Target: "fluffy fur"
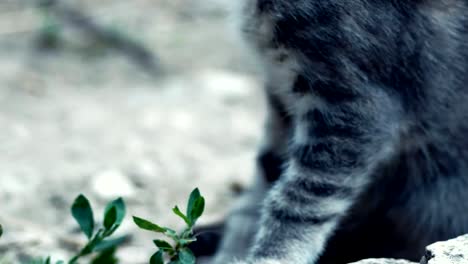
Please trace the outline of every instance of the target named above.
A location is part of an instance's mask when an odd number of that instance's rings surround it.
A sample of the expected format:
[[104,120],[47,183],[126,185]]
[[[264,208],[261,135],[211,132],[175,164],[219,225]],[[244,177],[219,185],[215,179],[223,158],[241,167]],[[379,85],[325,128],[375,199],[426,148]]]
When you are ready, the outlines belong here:
[[259,154],[259,177],[252,191],[246,193],[226,223],[224,237],[213,263],[224,264],[237,258],[253,264],[288,263],[300,264],[317,263],[346,263],[367,257],[391,257],[418,260],[423,252],[424,246],[434,241],[446,239],[468,232],[468,54],[468,0],[244,0],[239,10],[241,33],[262,62],[267,81],[265,85],[270,109],[266,127],[265,143]]

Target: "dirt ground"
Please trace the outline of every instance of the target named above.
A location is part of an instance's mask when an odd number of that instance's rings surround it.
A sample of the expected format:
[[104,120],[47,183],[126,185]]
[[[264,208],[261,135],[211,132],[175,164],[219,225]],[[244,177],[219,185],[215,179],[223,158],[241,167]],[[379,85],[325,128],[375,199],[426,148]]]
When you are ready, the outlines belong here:
[[185,199],[194,187],[199,187],[207,200],[205,216],[200,220],[205,223],[221,218],[234,198],[231,186],[235,184],[248,185],[252,178],[255,152],[261,132],[264,105],[255,65],[231,37],[227,30],[225,0],[82,0],[74,2],[103,25],[117,27],[142,43],[158,56],[161,74],[151,74],[119,52],[87,46],[74,40],[74,32],[67,45],[59,49],[45,52],[36,48],[40,17],[34,9],[26,8],[22,1],[6,0],[0,2],[0,220],[5,234],[0,240],[0,261],[17,263],[33,256],[53,255],[54,259],[67,258],[84,239],[69,212],[69,206],[80,192],[88,195],[100,219],[105,203],[121,195],[127,203],[128,214],[119,234],[131,234],[131,239],[119,253],[122,263],[145,263],[155,250],[151,235],[138,230],[130,220],[130,215],[138,215],[175,228],[183,225],[170,211],[175,204],[185,206]]

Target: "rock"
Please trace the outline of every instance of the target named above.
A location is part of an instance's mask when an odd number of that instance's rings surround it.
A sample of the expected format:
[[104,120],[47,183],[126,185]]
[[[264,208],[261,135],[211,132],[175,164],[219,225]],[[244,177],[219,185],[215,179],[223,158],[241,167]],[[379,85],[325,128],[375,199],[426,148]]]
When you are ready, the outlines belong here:
[[437,242],[426,247],[426,253],[421,260],[421,264],[468,264],[468,235],[464,235],[450,240],[441,242]]
[[351,263],[349,264],[416,264],[416,263],[405,260],[390,259],[386,259],[382,258],[383,259],[370,259],[362,260],[357,262]]
[[130,198],[134,196],[136,192],[135,187],[130,179],[124,174],[118,170],[106,170],[99,173],[93,178],[92,187],[93,191],[101,198],[107,200],[117,197]]
[[232,102],[241,101],[248,97],[252,95],[251,91],[257,87],[257,83],[254,79],[250,78],[243,74],[238,74],[231,72],[227,71],[215,70],[205,70],[198,72],[196,72],[196,76],[195,80],[199,87],[203,87],[211,96],[215,96],[216,99],[212,100],[221,100],[226,102]]
[[[441,242],[437,242],[426,247],[426,254],[422,258],[420,264],[468,264],[468,234],[450,240]],[[350,264],[415,264],[414,262],[410,262],[406,260],[382,259],[368,259],[352,263]]]

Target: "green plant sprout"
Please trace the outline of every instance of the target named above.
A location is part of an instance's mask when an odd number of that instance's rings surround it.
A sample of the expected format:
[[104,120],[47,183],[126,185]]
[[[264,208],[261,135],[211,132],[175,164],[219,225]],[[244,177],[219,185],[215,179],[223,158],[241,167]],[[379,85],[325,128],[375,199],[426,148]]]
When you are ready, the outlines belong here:
[[196,237],[193,233],[193,228],[196,222],[204,211],[205,201],[198,188],[196,188],[191,193],[188,202],[185,215],[176,205],[172,211],[186,223],[186,227],[179,233],[174,230],[167,227],[163,227],[141,218],[134,216],[133,219],[136,225],[140,228],[149,231],[160,233],[172,240],[172,244],[164,240],[153,240],[154,244],[158,247],[158,251],[152,255],[149,261],[150,264],[164,264],[164,258],[166,255],[169,259],[168,264],[195,264],[196,258],[187,246],[192,242],[196,241]]
[[[114,264],[118,263],[115,253],[118,246],[124,242],[125,238],[123,237],[112,239],[108,239],[117,229],[121,224],[125,216],[126,211],[124,202],[121,197],[107,204],[104,212],[104,216],[101,228],[95,228],[95,222],[92,208],[88,200],[84,195],[80,194],[74,201],[71,207],[71,214],[77,222],[82,233],[87,237],[88,241],[76,255],[71,258],[68,262],[60,261],[54,262],[57,264],[76,264],[83,257],[93,254],[94,256],[90,263],[93,264]],[[27,264],[52,264],[51,258],[47,257],[46,259],[37,259],[30,262]]]
[[72,206],[71,211],[72,215],[78,223],[82,232],[85,234],[88,239],[88,243],[80,250],[80,252],[71,259],[67,264],[72,264],[77,263],[78,259],[95,252],[101,252],[95,258],[92,263],[103,263],[107,264],[118,263],[114,255],[117,246],[123,242],[123,238],[111,239],[105,239],[112,235],[121,224],[125,216],[126,211],[124,202],[122,198],[119,198],[106,205],[102,226],[95,232],[93,212],[90,204],[86,197],[80,194],[75,200]]
[[[118,260],[115,255],[118,246],[125,242],[126,237],[110,238],[120,226],[125,216],[126,211],[125,204],[121,197],[107,204],[104,211],[104,217],[101,225],[98,229],[95,225],[94,214],[90,203],[84,195],[80,194],[74,201],[71,207],[71,214],[77,222],[81,231],[87,237],[87,243],[80,249],[78,253],[67,262],[60,260],[55,262],[55,264],[76,264],[83,258],[91,256],[89,264],[117,264]],[[141,218],[134,216],[133,219],[135,223],[139,228],[163,234],[172,240],[172,244],[164,240],[157,239],[153,241],[158,248],[157,252],[152,255],[149,261],[150,264],[164,264],[165,257],[169,260],[168,264],[195,264],[196,258],[187,246],[196,240],[196,235],[193,234],[193,228],[196,222],[203,213],[205,205],[205,199],[201,194],[197,187],[191,193],[187,205],[186,213],[184,214],[177,205],[171,210],[186,223],[186,227],[180,232],[174,230],[167,227],[163,227]],[[52,264],[51,256],[46,258],[40,258],[27,262],[27,264]],[[0,224],[0,238],[3,234],[3,229]]]

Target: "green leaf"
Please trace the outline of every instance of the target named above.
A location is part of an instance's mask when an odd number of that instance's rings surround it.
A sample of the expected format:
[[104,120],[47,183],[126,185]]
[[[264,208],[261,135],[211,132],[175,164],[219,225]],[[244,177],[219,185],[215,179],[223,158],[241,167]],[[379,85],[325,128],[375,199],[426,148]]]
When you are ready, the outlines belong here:
[[196,188],[191,192],[188,203],[187,207],[187,211],[186,215],[190,222],[190,226],[193,226],[197,220],[202,214],[204,210],[205,202],[205,201],[198,188]]
[[191,227],[190,228],[186,228],[181,234],[180,237],[187,238],[191,237],[193,235],[193,231]]
[[152,264],[164,264],[163,253],[160,249],[159,251],[158,251],[154,254],[151,256],[149,263]]
[[80,194],[75,200],[71,207],[71,211],[72,215],[78,223],[82,232],[90,239],[92,237],[94,229],[94,221],[92,209],[90,204],[88,200],[84,195]]
[[163,233],[166,235],[176,240],[180,239],[179,238],[176,231],[172,229],[168,228],[164,228],[167,230]]
[[125,217],[126,213],[126,209],[124,201],[122,198],[119,198],[114,201],[113,202],[112,204],[116,207],[117,211],[117,223],[120,225]]
[[173,212],[185,221],[188,226],[192,226],[192,224],[190,220],[182,213],[178,207],[179,206],[175,206],[173,209]]
[[190,212],[190,215],[188,215],[189,219],[191,220],[192,226],[195,225],[195,224],[199,217],[203,214],[205,203],[205,201],[203,197],[199,197],[194,201],[193,206]]
[[186,248],[184,248],[180,250],[178,255],[179,257],[179,262],[182,264],[195,264],[196,259],[192,252],[188,249]]
[[3,228],[1,224],[0,225],[0,238],[3,234]]
[[106,207],[104,217],[104,226],[106,229],[106,236],[108,236],[112,234],[121,224],[125,216],[126,212],[125,204],[122,198],[119,198],[107,204]]
[[45,264],[50,264],[51,262],[50,256],[48,256],[45,261]]
[[95,247],[94,243],[89,243],[83,247],[80,252],[78,257],[82,257],[82,256],[90,254],[93,250],[94,245]]
[[198,239],[195,238],[190,238],[186,239],[181,239],[178,241],[180,245],[184,246],[194,242]]
[[96,252],[108,250],[114,247],[117,247],[126,242],[128,238],[127,236],[123,236],[113,239],[107,239],[100,242],[96,245],[94,246],[93,251]]
[[167,242],[163,240],[153,240],[154,244],[161,250],[165,252],[173,252],[174,250],[172,246]]
[[186,214],[189,218],[191,214],[191,212],[193,209],[194,204],[196,200],[197,199],[202,196],[201,195],[200,192],[198,188],[195,188],[191,193],[189,197],[189,200],[187,206]]
[[134,216],[133,217],[134,223],[141,229],[161,233],[165,233],[167,230],[167,228],[164,228],[147,220]]
[[112,206],[105,214],[104,218],[104,222],[103,224],[107,231],[108,230],[112,230],[113,227],[116,222],[117,218],[117,210],[115,206]]
[[108,249],[103,251],[95,257],[93,259],[91,263],[92,264],[117,264],[118,262],[118,260],[115,255],[116,249],[116,247],[112,247]]

